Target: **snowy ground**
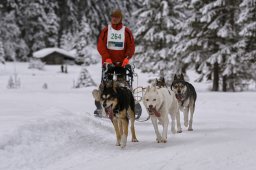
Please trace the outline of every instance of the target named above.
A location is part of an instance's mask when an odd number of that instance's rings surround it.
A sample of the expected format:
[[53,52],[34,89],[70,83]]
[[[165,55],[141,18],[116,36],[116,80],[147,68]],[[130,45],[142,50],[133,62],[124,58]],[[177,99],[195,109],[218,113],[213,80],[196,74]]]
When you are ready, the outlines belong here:
[[[194,120],[194,132],[189,132],[183,128],[183,133],[173,135],[169,130],[168,143],[156,144],[152,125],[150,121],[143,123],[135,122],[139,143],[128,142],[127,147],[123,150],[115,146],[115,137],[113,128],[109,120],[96,118],[92,115],[94,108],[91,92],[94,87],[82,89],[72,89],[73,81],[77,79],[80,68],[76,66],[69,66],[69,74],[60,73],[60,66],[46,66],[46,71],[31,70],[27,69],[28,63],[19,63],[15,66],[22,84],[20,89],[6,89],[9,77],[14,71],[14,63],[7,63],[6,67],[0,64],[0,170],[56,170],[129,169],[151,170],[161,169],[184,170],[188,169],[193,170],[254,170],[256,166],[256,122],[256,113],[255,92],[219,93],[206,92],[208,84],[198,84],[194,83],[198,92],[198,98]],[[100,77],[99,65],[93,65],[89,69],[95,81],[99,83]],[[145,86],[148,75],[139,74],[139,84]],[[49,88],[46,90],[41,87],[47,82]]]

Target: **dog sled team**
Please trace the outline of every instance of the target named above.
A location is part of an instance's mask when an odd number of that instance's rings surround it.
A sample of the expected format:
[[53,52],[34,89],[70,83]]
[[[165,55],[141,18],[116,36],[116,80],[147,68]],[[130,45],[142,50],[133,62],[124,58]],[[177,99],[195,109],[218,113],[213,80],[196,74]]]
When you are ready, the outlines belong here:
[[[138,142],[135,129],[135,100],[132,90],[133,70],[129,62],[133,55],[135,50],[134,39],[131,30],[122,24],[122,14],[120,10],[114,10],[111,14],[111,23],[102,30],[98,39],[98,44],[97,48],[102,58],[102,80],[99,89],[93,91],[92,93],[95,100],[96,109],[94,114],[106,114],[112,123],[116,134],[116,145],[122,148],[126,147],[129,125],[129,121],[132,137],[131,142]],[[166,143],[167,141],[169,121],[169,114],[171,119],[170,123],[172,133],[181,133],[182,131],[180,120],[180,111],[184,112],[184,124],[191,132],[193,129],[193,117],[195,108],[196,96],[196,92],[193,86],[189,83],[185,81],[183,75],[175,75],[172,85],[168,87],[165,82],[164,78],[156,80],[155,84],[147,87],[143,96],[143,103],[152,122],[155,132],[157,142]],[[159,132],[158,126],[159,124],[164,127],[162,133]]]
[[[180,111],[182,111],[184,115],[184,126],[188,127],[188,131],[193,131],[193,117],[195,108],[196,96],[197,98],[196,92],[193,86],[189,83],[185,81],[183,75],[175,75],[174,80],[171,86],[169,87],[166,85],[163,77],[159,80],[156,79],[156,83],[146,88],[143,98],[143,103],[152,122],[155,131],[156,139],[157,143],[166,143],[167,141],[169,121],[169,116],[171,119],[170,124],[172,133],[182,133],[182,130],[180,120]],[[112,122],[115,130],[117,140],[116,145],[118,146],[125,147],[127,142],[129,120],[131,124],[132,142],[138,142],[136,135],[134,124],[135,120],[135,109],[134,111],[135,101],[133,95],[130,89],[124,86],[119,84],[115,81],[109,81],[101,84],[100,90],[94,90],[93,95],[96,100],[101,103],[106,114]],[[158,126],[159,125],[163,126],[163,130],[160,134]]]

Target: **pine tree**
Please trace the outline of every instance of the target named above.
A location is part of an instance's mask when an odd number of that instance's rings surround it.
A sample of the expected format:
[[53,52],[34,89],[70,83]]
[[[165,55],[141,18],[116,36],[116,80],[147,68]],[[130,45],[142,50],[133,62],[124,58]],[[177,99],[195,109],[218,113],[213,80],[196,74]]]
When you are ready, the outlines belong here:
[[243,0],[241,4],[240,5],[241,11],[239,17],[237,21],[238,24],[241,25],[241,29],[239,33],[242,39],[239,42],[239,47],[242,48],[243,52],[245,53],[245,57],[244,60],[253,61],[255,62],[256,60],[256,43],[255,45],[256,39],[256,1],[252,0]]
[[57,47],[58,45],[58,39],[59,23],[59,19],[56,15],[53,9],[51,8],[47,15],[46,28],[47,26],[46,30],[47,34],[46,46],[49,47]]
[[60,42],[60,46],[61,48],[66,50],[68,51],[72,50],[75,46],[75,42],[76,36],[74,35],[72,35],[71,31],[64,31],[66,32],[62,33],[62,36]]
[[76,59],[78,63],[83,63],[87,66],[91,64],[95,64],[97,61],[94,57],[96,56],[92,56],[89,45],[92,44],[92,38],[91,29],[85,16],[82,19],[80,26],[80,28],[77,40],[76,41],[76,45],[75,45],[77,52],[77,57]]
[[[219,0],[214,3],[210,3],[203,8],[203,18],[206,22],[212,20],[213,27],[209,28],[216,35],[215,42],[216,51],[209,57],[208,61],[215,66],[218,64],[218,68],[214,67],[214,73],[218,73],[221,80],[218,84],[222,84],[222,90],[227,92],[228,88],[228,82],[230,78],[231,80],[232,74],[231,70],[227,70],[231,67],[227,67],[228,64],[236,68],[236,63],[231,62],[236,55],[237,57],[237,51],[235,45],[238,40],[238,26],[235,22],[238,11],[239,0],[230,1],[228,0]],[[213,79],[213,90],[219,90],[214,86],[217,85],[217,80]],[[216,29],[214,25],[217,25]],[[226,74],[230,72],[231,74]],[[215,15],[212,14],[215,13]]]
[[245,60],[255,62],[256,60],[256,43],[255,45],[256,37],[256,1],[252,0],[243,0],[241,4],[240,5],[241,10],[238,21],[237,22],[241,25],[241,29],[239,33],[242,38],[242,39],[239,43],[245,54],[244,59]]
[[222,90],[225,91],[227,90],[227,83],[229,76],[226,71],[227,67],[226,68],[227,63],[231,63],[230,61],[233,56],[237,55],[238,52],[235,47],[238,37],[238,27],[235,22],[238,11],[239,0],[230,1],[228,0],[222,0],[210,1],[208,0],[200,1],[194,0],[196,1],[191,1],[191,14],[189,18],[185,23],[183,27],[183,31],[181,33],[178,37],[180,41],[177,46],[173,46],[176,48],[176,58],[181,57],[183,63],[192,63],[196,68],[197,72],[203,76],[198,80],[201,81],[205,76],[209,79],[213,79],[213,91],[218,91],[220,83],[222,83]]
[[180,21],[179,18],[179,12],[175,10],[174,5],[174,1],[153,0],[151,1],[145,1],[142,8],[135,12],[135,15],[138,16],[138,28],[135,34],[136,39],[138,43],[138,49],[137,53],[139,60],[138,67],[142,68],[143,71],[147,72],[151,71],[152,72],[157,72],[160,68],[167,71],[166,67],[172,63],[171,55],[169,52],[169,48],[173,45],[175,36],[177,34],[177,30],[176,25],[178,25]]
[[43,4],[38,0],[34,0],[31,2],[27,2],[23,3],[20,7],[20,11],[19,18],[21,30],[24,32],[24,39],[31,51],[30,52],[30,56],[35,51],[46,47],[46,42],[45,40],[47,36],[47,15],[44,9],[44,4]]
[[11,89],[15,88],[15,84],[13,79],[12,76],[10,76],[8,81],[7,88]]
[[204,50],[204,45],[207,44],[208,38],[203,35],[203,24],[200,20],[202,16],[200,9],[208,2],[206,1],[193,0],[195,1],[190,1],[182,2],[180,6],[181,6],[185,12],[185,16],[182,17],[182,21],[178,27],[180,28],[179,32],[175,38],[175,43],[171,49],[171,53],[173,54],[173,58],[174,64],[172,69],[174,73],[181,73],[186,74],[186,70],[189,66],[191,67],[196,66],[196,71],[203,75],[199,80],[201,81],[205,75],[210,75],[208,67],[206,62],[202,62],[207,60],[208,54],[207,50]]
[[[123,11],[125,24],[129,26],[130,20],[131,20],[130,16],[134,8],[138,6],[138,2],[133,0],[125,1],[118,1],[114,0],[106,1],[98,1],[90,0],[84,1],[62,0],[53,1],[47,0],[37,0],[23,1],[3,0],[0,2],[1,18],[13,12],[12,22],[6,22],[16,24],[19,30],[18,39],[14,41],[17,46],[15,50],[12,48],[7,48],[15,54],[10,55],[6,50],[6,55],[9,59],[11,56],[15,56],[20,59],[26,60],[27,55],[30,57],[34,51],[46,47],[63,46],[63,37],[70,32],[73,37],[77,37],[80,31],[80,24],[83,19],[83,16],[86,16],[88,25],[89,25],[91,32],[91,36],[90,43],[95,44],[100,31],[109,21],[111,11],[115,8],[121,8]],[[72,45],[68,49],[73,48],[75,44],[71,43],[64,43],[68,46]],[[3,41],[5,50],[6,45],[6,41]],[[1,25],[6,24],[1,22]],[[132,25],[136,25],[133,22]]]
[[83,65],[81,70],[79,78],[75,86],[75,88],[79,88],[92,86],[96,86],[96,84],[91,77],[85,65]]
[[243,84],[252,80],[256,81],[256,75],[255,71],[256,67],[255,65],[256,61],[256,43],[255,45],[256,39],[256,1],[250,0],[243,0],[240,4],[240,13],[237,22],[240,26],[240,30],[239,35],[240,35],[239,40],[236,46],[238,50],[238,55],[234,56],[230,62],[234,63],[233,66],[228,65],[230,69],[226,71],[235,79],[233,81],[235,85],[233,85],[234,89],[238,86],[238,87],[242,88]]
[[220,0],[209,3],[201,9],[202,15],[201,21],[204,22],[207,27],[205,32],[208,37],[208,42],[211,42],[212,48],[212,52],[207,60],[213,67],[213,91],[219,91],[219,86],[222,82],[222,90],[227,92],[227,82],[229,78],[230,74],[223,74],[229,72],[225,71],[227,70],[227,63],[234,64],[231,61],[233,57],[237,55],[237,50],[235,49],[235,45],[238,39],[238,27],[235,22],[238,11],[239,0],[230,1],[228,0]]
[[[5,59],[8,60],[15,60],[17,55],[16,52],[22,52],[22,49],[26,54],[26,46],[23,41],[19,38],[21,34],[21,32],[15,21],[15,11],[11,11],[10,13],[4,13],[0,11],[0,26],[1,24],[0,31],[0,39],[2,40],[3,46],[5,53]],[[23,48],[23,49],[20,48],[24,47]]]
[[59,17],[60,21],[59,26],[60,24],[59,31],[59,38],[58,42],[60,47],[62,42],[63,43],[62,37],[64,33],[69,34],[70,34],[73,36],[77,33],[79,26],[78,14],[80,10],[83,11],[85,7],[86,6],[80,6],[79,7],[78,2],[83,2],[81,1],[63,0],[57,0],[58,8],[57,12],[56,10],[56,15]]
[[4,64],[5,62],[5,56],[4,58],[5,55],[2,41],[0,41],[0,63]]

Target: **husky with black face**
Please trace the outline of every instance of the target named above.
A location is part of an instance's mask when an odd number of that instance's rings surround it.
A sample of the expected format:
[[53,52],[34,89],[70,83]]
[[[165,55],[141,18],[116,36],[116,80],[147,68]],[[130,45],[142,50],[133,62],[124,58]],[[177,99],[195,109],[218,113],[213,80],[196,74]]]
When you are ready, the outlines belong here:
[[[187,126],[189,131],[193,131],[192,125],[193,121],[193,116],[195,108],[195,103],[197,98],[197,94],[193,85],[185,81],[184,78],[183,74],[177,75],[175,73],[173,84],[172,82],[171,88],[174,92],[177,99],[179,103],[179,108],[184,114],[184,124],[186,128]],[[190,111],[190,118],[188,122],[189,113],[189,109]]]
[[165,80],[165,78],[164,77],[160,77],[160,78],[155,80],[155,85],[160,88],[163,87],[167,87]]
[[125,147],[127,142],[128,130],[129,121],[130,119],[131,123],[132,142],[138,142],[136,136],[134,124],[135,120],[135,101],[132,93],[128,88],[124,87],[120,87],[115,84],[115,82],[111,82],[113,83],[109,85],[104,85],[104,87],[101,93],[101,101],[102,105],[104,108],[106,113],[111,120],[113,124],[115,131],[117,140],[116,144],[117,146],[121,146],[121,149]]

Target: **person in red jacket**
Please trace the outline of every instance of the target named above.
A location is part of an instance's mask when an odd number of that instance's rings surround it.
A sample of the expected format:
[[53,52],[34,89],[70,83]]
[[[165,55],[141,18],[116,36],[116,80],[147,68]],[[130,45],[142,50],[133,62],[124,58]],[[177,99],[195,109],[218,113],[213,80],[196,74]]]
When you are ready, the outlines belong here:
[[[108,64],[115,66],[113,68],[108,70],[108,73],[113,73],[125,75],[125,68],[129,63],[129,61],[132,57],[135,51],[135,46],[134,39],[132,33],[129,28],[125,26],[122,24],[122,20],[123,16],[121,10],[117,9],[111,13],[111,23],[102,30],[99,36],[98,41],[97,47],[98,51],[102,57],[103,70],[104,69],[105,69]],[[110,78],[111,80],[111,75]]]
[[[98,41],[97,48],[99,53],[102,57],[102,73],[104,73],[102,76],[102,81],[111,80],[113,79],[113,73],[117,74],[117,78],[126,79],[126,70],[131,70],[131,66],[129,65],[129,61],[132,57],[135,51],[135,45],[133,36],[131,30],[127,27],[122,24],[123,16],[121,10],[117,9],[111,13],[111,23],[102,30],[99,36]],[[97,108],[94,113],[96,115],[101,115],[102,109],[100,102],[94,101]]]

